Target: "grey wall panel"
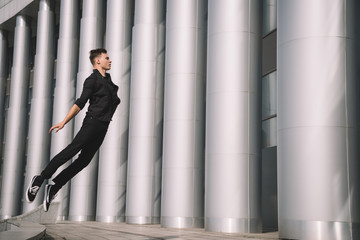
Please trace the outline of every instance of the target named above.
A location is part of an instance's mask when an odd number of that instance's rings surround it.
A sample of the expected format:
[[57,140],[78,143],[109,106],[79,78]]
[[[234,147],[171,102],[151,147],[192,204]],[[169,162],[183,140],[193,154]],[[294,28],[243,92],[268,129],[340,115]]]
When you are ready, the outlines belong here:
[[[53,124],[60,122],[64,119],[69,110],[73,106],[75,99],[76,76],[78,63],[79,45],[79,29],[80,21],[79,17],[80,13],[80,0],[62,0],[60,8],[60,19],[59,34],[57,54],[57,65],[56,80],[54,94],[53,119]],[[73,135],[74,121],[70,121],[61,131],[51,136],[51,147],[50,158],[54,157],[72,141]],[[57,220],[65,220],[68,218],[69,210],[70,188],[70,183],[66,183],[58,193],[57,199],[60,203]],[[71,160],[57,170],[54,177],[71,163]]]
[[241,1],[232,0],[228,1],[213,0],[209,1],[208,28],[207,98],[206,115],[206,142],[205,219],[205,227],[206,231],[231,232],[261,232],[260,196],[261,187],[260,168],[260,145],[261,113],[260,109],[261,93],[261,24],[262,1],[245,0]]
[[143,224],[160,222],[161,169],[162,154],[163,108],[164,55],[165,43],[165,15],[166,5],[164,0],[140,0],[135,2],[135,25],[133,29],[132,68],[131,76],[130,99],[129,134],[129,150],[127,180],[126,219],[127,223]]
[[23,178],[24,168],[26,135],[27,125],[27,115],[28,111],[27,106],[29,81],[30,31],[30,19],[20,14],[16,19],[14,46],[13,62],[11,74],[11,81],[10,98],[7,123],[7,132],[5,138],[6,142],[4,155],[3,172],[1,199],[2,212],[0,218],[8,218],[15,215],[20,214],[21,201],[23,194],[22,188],[23,184]]
[[[33,92],[31,102],[29,125],[29,129],[28,150],[25,177],[24,192],[26,191],[27,185],[35,175],[39,174],[45,166],[49,160],[50,150],[50,136],[48,132],[51,126],[52,112],[52,97],[53,77],[54,55],[55,55],[54,36],[55,19],[54,12],[54,2],[50,0],[41,0],[39,4],[38,20],[36,49],[34,69],[34,75]],[[38,197],[31,203],[24,202],[23,207],[23,212],[27,212],[36,208],[41,204],[43,200],[41,197]],[[39,196],[43,196],[44,192],[44,188],[41,188],[38,194]]]
[[118,107],[114,115],[110,124],[109,129],[99,153],[99,173],[98,184],[97,207],[96,220],[103,222],[114,222],[125,221],[126,186],[129,121],[130,80],[131,46],[132,29],[134,18],[134,1],[130,0],[109,0],[107,3],[107,9],[106,46],[109,56],[112,61],[112,68],[109,72],[114,83],[119,86],[118,95],[121,99],[121,103]]
[[267,147],[262,149],[262,173],[261,171],[262,186],[261,191],[262,217],[263,231],[278,231],[278,210],[277,187],[277,147]]
[[277,58],[277,33],[278,32],[274,31],[263,38],[262,45],[262,75],[265,75],[270,73],[276,70]]
[[346,7],[347,11],[346,16],[346,23],[347,21],[346,30],[351,39],[347,39],[346,57],[347,73],[349,80],[346,90],[348,94],[348,101],[347,99],[349,109],[347,112],[349,121],[351,125],[355,125],[357,130],[349,132],[349,159],[350,159],[348,168],[349,174],[349,184],[348,186],[351,193],[350,196],[350,204],[352,223],[352,235],[353,239],[360,238],[360,213],[359,209],[360,197],[360,176],[359,172],[360,166],[360,161],[358,161],[360,153],[359,144],[360,139],[359,130],[360,109],[359,98],[359,94],[360,88],[359,84],[360,72],[360,29],[358,24],[359,20],[360,5],[360,1],[346,1]]
[[165,76],[164,121],[163,164],[162,187],[162,197],[161,226],[166,227],[175,227],[179,228],[204,227],[204,178],[205,158],[204,154],[205,142],[205,99],[207,20],[207,1],[199,0],[187,0],[185,1],[169,1],[167,5],[167,22]]
[[4,30],[0,30],[0,159],[2,155],[3,157],[3,145],[5,118],[5,107],[6,87],[6,83],[8,75],[8,47],[7,34]]
[[[105,11],[105,2],[101,0],[89,0],[83,1],[82,12],[82,16],[80,26],[79,67],[77,77],[76,97],[79,97],[82,91],[84,81],[92,72],[93,68],[89,60],[89,51],[96,48],[103,47],[105,27],[104,21]],[[96,153],[90,164],[71,180],[69,219],[77,221],[95,220],[96,210],[97,183],[98,169],[98,153]],[[81,112],[79,112],[75,119],[74,131],[78,132],[81,126],[87,110],[88,103]]]
[[[286,1],[280,0],[278,9],[278,172],[279,224],[279,234],[281,238],[310,239],[359,239],[359,233],[359,149],[359,112],[358,85],[359,71],[355,69],[359,64],[359,57],[354,53],[359,52],[358,35],[356,35],[355,26],[358,21],[359,4],[354,1],[335,0],[330,5],[326,0],[317,1],[315,5],[311,0],[299,1]],[[305,11],[307,18],[303,18]]]

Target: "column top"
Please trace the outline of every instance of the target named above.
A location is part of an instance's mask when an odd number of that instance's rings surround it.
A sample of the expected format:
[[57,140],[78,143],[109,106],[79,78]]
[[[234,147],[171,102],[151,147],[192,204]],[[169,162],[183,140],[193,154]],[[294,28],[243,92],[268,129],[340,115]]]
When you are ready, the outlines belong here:
[[51,11],[54,7],[54,5],[55,1],[51,0],[40,0],[39,5],[39,11]]
[[29,24],[29,18],[27,16],[23,15],[18,15],[16,18],[16,26],[23,27],[28,26]]

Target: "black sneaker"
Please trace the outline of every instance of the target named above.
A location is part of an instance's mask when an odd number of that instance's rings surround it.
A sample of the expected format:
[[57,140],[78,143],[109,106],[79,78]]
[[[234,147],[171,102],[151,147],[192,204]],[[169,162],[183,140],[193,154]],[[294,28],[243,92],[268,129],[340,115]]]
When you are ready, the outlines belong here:
[[44,180],[43,176],[37,175],[33,177],[27,189],[26,194],[26,198],[27,202],[32,203],[35,198]]
[[47,184],[45,188],[45,196],[43,204],[44,211],[47,212],[49,208],[50,204],[52,201],[56,196],[59,189],[56,189],[55,185],[49,184]]

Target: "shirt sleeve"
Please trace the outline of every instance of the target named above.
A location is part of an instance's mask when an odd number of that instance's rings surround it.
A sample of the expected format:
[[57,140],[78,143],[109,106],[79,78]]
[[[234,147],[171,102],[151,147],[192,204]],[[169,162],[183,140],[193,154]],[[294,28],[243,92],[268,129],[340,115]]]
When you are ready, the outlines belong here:
[[75,103],[80,109],[84,109],[83,108],[89,99],[92,95],[94,90],[95,80],[94,78],[87,78],[84,83],[83,85],[83,89],[81,94],[79,98],[75,101]]

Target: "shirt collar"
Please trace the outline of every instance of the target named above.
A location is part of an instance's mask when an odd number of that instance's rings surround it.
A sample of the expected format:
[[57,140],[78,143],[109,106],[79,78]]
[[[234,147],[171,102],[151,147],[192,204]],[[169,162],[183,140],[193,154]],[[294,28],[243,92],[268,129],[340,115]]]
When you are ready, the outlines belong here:
[[107,78],[109,77],[109,73],[104,73],[107,75],[104,77],[97,69],[93,69],[93,73],[96,73],[103,78]]

